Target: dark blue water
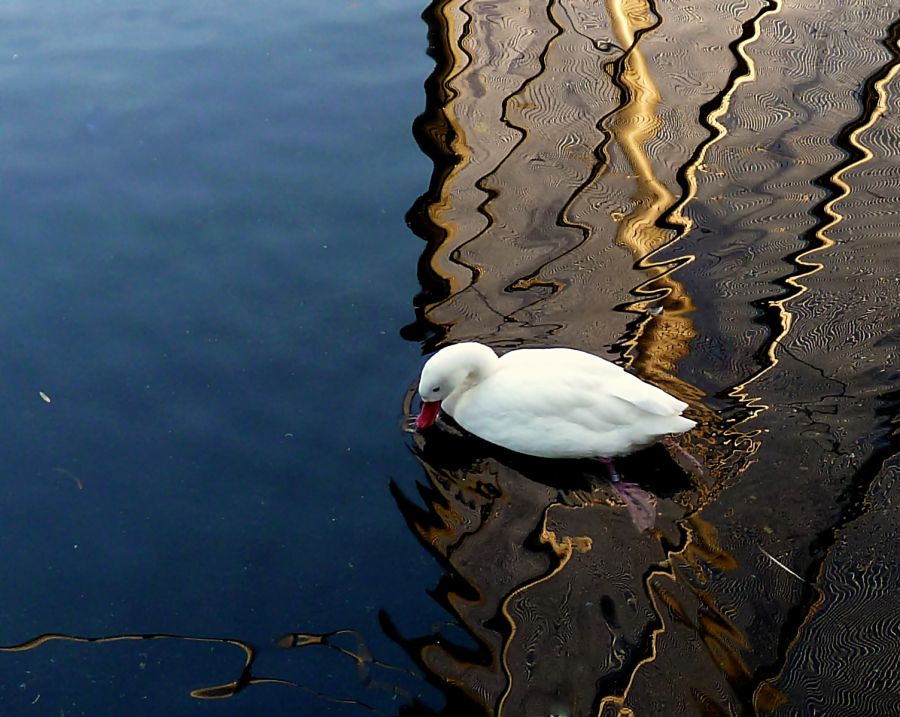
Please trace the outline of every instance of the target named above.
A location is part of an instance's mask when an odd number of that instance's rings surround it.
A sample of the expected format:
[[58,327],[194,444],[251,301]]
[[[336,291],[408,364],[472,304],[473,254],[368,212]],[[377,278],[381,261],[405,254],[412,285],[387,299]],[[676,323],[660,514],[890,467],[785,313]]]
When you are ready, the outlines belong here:
[[[409,126],[423,105],[422,79],[431,71],[419,7],[403,2],[90,1],[13,2],[0,6],[0,348],[3,481],[0,508],[0,644],[12,647],[46,633],[103,638],[147,633],[210,638],[212,643],[169,639],[92,644],[55,640],[29,650],[0,653],[0,714],[355,714],[360,710],[285,684],[250,684],[233,698],[212,703],[192,698],[189,691],[239,680],[246,656],[241,647],[216,640],[242,640],[257,651],[250,675],[288,680],[332,698],[394,701],[391,692],[363,686],[352,658],[325,647],[281,651],[273,642],[284,633],[356,629],[341,645],[404,668],[411,664],[377,624],[382,609],[408,634],[423,633],[444,614],[425,593],[440,571],[407,529],[387,488],[391,479],[410,485],[419,472],[398,429],[401,396],[418,371],[420,348],[400,338],[398,329],[410,320],[419,243],[404,224],[404,212],[427,184],[431,165],[414,143]],[[388,680],[434,701],[421,681],[394,675]],[[385,668],[366,662],[372,678]]]

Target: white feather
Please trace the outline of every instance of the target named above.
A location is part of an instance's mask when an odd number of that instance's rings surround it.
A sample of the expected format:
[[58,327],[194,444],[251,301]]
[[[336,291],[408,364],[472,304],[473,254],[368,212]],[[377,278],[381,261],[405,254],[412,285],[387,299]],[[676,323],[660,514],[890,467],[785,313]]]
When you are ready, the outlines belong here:
[[419,390],[424,400],[443,400],[441,408],[468,431],[492,443],[524,454],[554,458],[613,457],[626,454],[657,441],[665,435],[690,430],[696,423],[681,415],[688,405],[634,376],[615,364],[588,353],[566,348],[522,349],[509,352],[498,358],[488,347],[475,343],[463,343],[443,349],[430,359],[423,370]]

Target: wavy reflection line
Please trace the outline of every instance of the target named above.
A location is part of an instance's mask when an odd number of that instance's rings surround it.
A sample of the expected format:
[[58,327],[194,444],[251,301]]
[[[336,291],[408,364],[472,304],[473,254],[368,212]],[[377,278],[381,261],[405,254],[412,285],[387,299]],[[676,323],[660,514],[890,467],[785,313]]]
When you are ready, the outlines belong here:
[[[626,65],[632,54],[637,52],[638,45],[642,37],[657,28],[661,23],[661,17],[653,9],[655,20],[640,28],[630,27],[630,31],[624,34],[628,39],[619,38],[625,48],[619,56],[604,63],[602,67],[619,93],[619,100],[616,106],[597,121],[596,128],[601,134],[601,140],[592,151],[595,161],[587,177],[577,186],[561,208],[557,216],[557,227],[577,229],[583,235],[580,240],[550,261],[556,261],[576,251],[593,236],[593,227],[589,224],[572,219],[569,214],[576,201],[580,197],[603,176],[610,163],[607,147],[616,135],[609,125],[633,103],[633,89],[623,78],[627,72]],[[539,286],[545,286],[552,289],[556,287],[556,283],[538,280],[538,275],[545,265],[519,279],[510,287],[515,290],[525,290]],[[573,33],[580,34],[574,26],[572,26]],[[565,13],[571,24],[571,18]]]
[[[406,214],[406,223],[415,234],[425,241],[426,245],[418,261],[417,269],[421,290],[413,299],[416,321],[400,330],[405,338],[418,341],[441,341],[447,331],[427,319],[426,311],[435,300],[458,291],[473,282],[473,274],[449,262],[445,248],[457,241],[456,236],[462,229],[452,221],[439,222],[441,215],[453,210],[452,188],[456,176],[472,162],[472,153],[455,116],[461,93],[452,81],[474,63],[473,58],[459,42],[453,42],[460,32],[468,35],[472,18],[459,8],[460,0],[433,0],[421,15],[427,26],[428,54],[436,64],[424,83],[425,110],[413,120],[412,134],[423,153],[432,161],[433,166],[427,190],[418,196]],[[463,9],[471,0],[462,3]]]
[[[648,140],[657,134],[660,125],[657,110],[661,97],[639,46],[641,39],[662,25],[662,16],[650,0],[607,0],[606,9],[611,21],[612,33],[621,47],[627,48],[620,57],[604,65],[619,93],[619,103],[596,123],[603,137],[593,152],[596,161],[587,178],[574,190],[558,214],[557,226],[577,229],[583,238],[553,261],[574,251],[591,238],[594,228],[569,216],[576,202],[603,174],[609,163],[607,148],[612,139],[617,140],[629,163],[637,181],[633,202],[635,209],[630,215],[618,217],[619,225],[615,241],[627,249],[638,262],[656,247],[666,242],[663,229],[657,222],[674,200],[673,195],[655,174],[650,158],[644,149]],[[672,369],[676,361],[687,353],[689,343],[696,335],[689,315],[694,304],[681,283],[668,276],[674,267],[666,268],[638,286],[660,281],[664,286],[655,290],[656,297],[669,297],[666,315],[656,317],[648,331],[653,334],[644,341],[640,374],[697,405],[703,394],[700,390],[675,377]],[[550,283],[536,278],[542,267],[512,284],[513,289],[527,289],[538,285],[553,288]],[[636,341],[627,342],[622,357],[626,366],[635,363]],[[678,267],[694,261],[693,255],[678,259]],[[642,335],[649,321],[636,334]]]
[[[808,575],[815,575],[815,579],[806,589],[804,600],[799,607],[799,616],[793,623],[791,635],[779,645],[778,662],[770,674],[759,681],[754,698],[754,705],[758,711],[764,695],[783,679],[788,665],[788,657],[796,648],[809,624],[826,603],[826,592],[821,588],[829,552],[838,542],[843,530],[868,509],[865,499],[879,475],[890,459],[896,457],[900,448],[900,432],[897,428],[897,407],[900,400],[900,391],[889,391],[880,398],[885,406],[875,414],[885,417],[881,424],[886,438],[860,466],[838,501],[843,507],[839,520],[817,536],[816,543],[825,544],[820,556],[807,571]],[[841,177],[847,172],[864,164],[874,158],[874,154],[861,140],[860,136],[874,125],[887,109],[887,85],[900,73],[900,17],[887,30],[883,44],[893,56],[890,61],[870,75],[864,83],[862,95],[862,110],[858,119],[850,123],[839,133],[838,143],[849,155],[825,180],[826,187],[829,182],[834,196],[819,205],[819,215],[822,225],[814,230],[814,236],[818,237],[841,222],[844,217],[834,208],[837,203],[851,194],[853,188]]]
[[[642,37],[651,33],[662,24],[662,17],[653,3],[646,0],[607,0],[606,7],[614,36],[621,47],[627,48],[622,55],[604,65],[620,95],[618,105],[596,123],[603,139],[592,151],[596,161],[587,178],[574,189],[557,216],[557,226],[579,230],[582,239],[552,260],[556,261],[577,249],[593,235],[593,227],[569,216],[577,200],[602,176],[609,163],[607,148],[612,139],[617,140],[629,162],[638,184],[633,203],[636,208],[629,216],[620,217],[616,241],[627,248],[637,262],[666,240],[657,222],[674,200],[670,191],[655,175],[651,161],[644,148],[648,140],[656,134],[660,125],[657,108],[661,98],[639,46]],[[654,291],[658,297],[671,296],[666,314],[656,319],[650,330],[654,336],[645,342],[641,374],[696,404],[702,395],[701,391],[675,377],[670,369],[678,359],[687,353],[687,346],[695,334],[692,321],[687,315],[693,308],[693,303],[681,283],[668,276],[674,267],[670,266],[664,271],[655,273],[648,281],[662,282],[665,286]],[[537,279],[542,267],[511,284],[511,289],[523,290],[538,286],[554,288],[553,283]],[[622,354],[627,366],[635,362],[635,355],[629,350],[638,344],[633,340]],[[688,256],[678,259],[678,267],[690,263],[695,257]]]
[[900,69],[900,53],[897,48],[900,34],[900,19],[888,27],[888,36],[884,43],[894,57],[865,81],[861,93],[863,106],[859,117],[844,127],[837,136],[835,143],[848,154],[829,174],[817,178],[813,183],[826,189],[828,197],[814,206],[810,212],[820,220],[805,236],[808,247],[785,258],[794,265],[796,271],[780,281],[788,289],[782,296],[764,301],[765,308],[776,311],[778,330],[765,349],[765,364],[746,380],[727,392],[752,409],[749,419],[768,407],[747,396],[747,387],[771,371],[779,362],[777,347],[782,346],[794,323],[794,316],[787,305],[810,290],[803,282],[821,271],[826,265],[812,257],[833,247],[836,242],[826,234],[845,219],[836,208],[837,204],[851,194],[852,188],[843,178],[844,173],[863,165],[876,155],[859,139],[887,110],[887,85]]
[[554,577],[562,571],[576,551],[583,553],[591,550],[592,542],[588,536],[574,537],[566,536],[559,540],[554,532],[548,529],[547,522],[550,510],[555,507],[571,510],[579,509],[553,502],[544,509],[541,524],[540,542],[549,546],[559,560],[558,564],[545,574],[514,589],[501,603],[501,612],[509,624],[510,632],[502,648],[501,662],[507,681],[507,686],[498,703],[497,717],[502,717],[504,707],[513,687],[513,675],[508,660],[508,653],[517,632],[517,626],[509,608],[511,601],[517,596]]
[[[445,78],[440,83],[450,98],[445,107],[452,110],[452,103],[460,97],[461,93],[453,87],[453,81],[459,77],[474,61],[472,54],[467,51],[463,45],[463,40],[471,35],[471,27],[474,17],[465,9],[475,0],[465,0],[458,7],[458,12],[466,18],[463,22],[460,34],[450,33],[453,25],[450,14],[443,12],[448,9],[454,4],[454,0],[446,0],[435,7],[434,14],[438,15],[438,7],[446,20],[447,35],[444,39],[448,40],[444,48],[455,58]],[[460,38],[456,45],[448,41],[451,36]],[[457,54],[454,50],[465,57],[464,61],[457,61]]]
[[[727,129],[717,120],[728,112],[732,96],[741,85],[756,78],[755,65],[745,49],[761,35],[760,24],[762,18],[781,9],[781,0],[769,0],[766,7],[742,25],[742,35],[730,44],[737,63],[718,96],[701,107],[700,122],[709,132],[707,139],[698,146],[691,157],[678,171],[676,179],[682,190],[681,198],[664,211],[657,210],[653,223],[659,235],[653,246],[646,245],[642,254],[636,261],[635,268],[654,272],[653,276],[633,288],[632,293],[639,298],[618,306],[619,310],[642,313],[641,317],[630,326],[627,334],[618,342],[627,365],[635,365],[643,374],[656,373],[653,368],[660,361],[653,356],[655,347],[661,342],[667,344],[674,342],[679,349],[676,356],[667,356],[664,351],[661,358],[670,362],[687,352],[687,344],[695,335],[691,320],[686,316],[693,308],[690,298],[671,275],[694,260],[696,256],[690,254],[657,262],[652,257],[677,243],[689,232],[694,223],[684,213],[684,209],[697,194],[696,173],[710,148],[727,134]],[[703,393],[665,372],[656,378],[696,405]],[[669,305],[663,316],[655,316],[649,310],[648,302],[666,299]],[[671,239],[664,239],[662,232],[675,230]],[[636,149],[642,152],[643,144]]]
[[[605,695],[597,703],[596,716],[601,717],[608,706],[615,708],[619,717],[634,717],[634,712],[626,703],[642,668],[654,662],[658,655],[658,640],[668,631],[663,615],[670,614],[677,620],[693,627],[703,642],[711,658],[716,661],[732,684],[748,682],[752,672],[738,652],[749,647],[749,641],[736,625],[716,604],[713,594],[703,587],[703,580],[680,580],[675,558],[680,558],[683,566],[691,569],[695,577],[703,575],[705,565],[720,571],[732,571],[739,567],[734,557],[719,545],[715,526],[695,513],[679,522],[684,537],[681,547],[668,550],[665,562],[648,571],[643,578],[645,593],[648,597],[657,616],[657,623],[651,630],[649,641],[650,653],[636,663],[621,694]],[[693,625],[688,613],[672,594],[652,581],[665,578],[670,584],[683,586],[698,601],[697,624]],[[778,694],[770,694],[773,701],[778,702]]]
[[[783,0],[768,0],[766,5],[754,16],[743,23],[741,35],[728,45],[735,58],[736,65],[719,94],[700,108],[699,123],[708,130],[708,135],[676,174],[676,180],[682,190],[680,198],[658,218],[655,224],[660,230],[674,230],[674,236],[649,249],[636,261],[636,268],[658,271],[654,276],[635,287],[632,292],[640,298],[618,307],[622,310],[646,312],[647,302],[668,296],[671,290],[654,288],[661,281],[694,260],[693,254],[657,262],[652,257],[681,241],[693,227],[693,221],[683,212],[697,194],[696,174],[701,167],[709,149],[727,135],[727,128],[718,120],[729,111],[732,97],[739,87],[757,78],[755,63],[746,49],[761,36],[761,22],[764,17],[780,12]],[[643,335],[654,327],[654,317],[647,312],[644,318],[634,325],[629,336],[619,343],[625,347],[625,357],[632,355],[633,350],[641,345]],[[686,308],[679,307],[683,313]]]
[[[546,59],[556,39],[564,34],[564,29],[554,16],[552,10],[557,1],[549,0],[546,7],[546,15],[549,22],[555,29],[555,34],[548,38],[546,43],[537,59],[539,70],[535,74],[523,81],[519,88],[501,100],[501,121],[508,127],[518,132],[520,136],[510,149],[491,171],[481,177],[475,182],[475,186],[487,195],[485,201],[477,207],[477,211],[485,216],[487,224],[481,231],[458,247],[457,251],[467,244],[476,240],[482,236],[495,224],[495,220],[490,211],[490,203],[499,196],[498,192],[487,187],[485,182],[497,174],[511,158],[519,147],[527,140],[528,132],[526,128],[518,126],[509,119],[509,107],[512,101],[521,96],[533,81],[544,75],[547,69],[547,63]],[[516,282],[512,282],[509,290]],[[528,308],[528,304],[520,309]]]
[[324,694],[302,684],[279,678],[253,676],[252,669],[256,656],[256,649],[247,642],[232,638],[201,637],[166,633],[130,634],[96,637],[79,636],[60,633],[45,633],[34,638],[15,645],[0,646],[0,652],[24,652],[36,649],[50,642],[65,642],[85,644],[101,644],[128,641],[167,640],[186,642],[214,643],[238,647],[245,653],[244,665],[238,678],[228,683],[191,690],[190,696],[196,699],[210,700],[231,698],[249,686],[263,684],[274,684],[296,688],[308,694],[328,702],[359,706],[375,712],[374,707],[360,700],[339,698]]
[[[727,128],[719,121],[729,111],[734,94],[742,86],[757,79],[756,63],[746,50],[761,37],[761,22],[766,16],[779,14],[783,7],[783,0],[767,0],[766,5],[754,16],[742,24],[742,34],[728,45],[737,61],[721,92],[701,107],[699,122],[708,132],[708,136],[696,149],[691,157],[679,170],[676,177],[682,189],[682,196],[663,217],[666,227],[677,229],[677,235],[670,244],[686,235],[693,227],[693,220],[683,212],[696,195],[698,188],[696,174],[702,167],[708,151],[728,134]],[[665,248],[668,244],[657,248],[657,252]]]
[[[450,61],[442,74],[439,61],[436,71],[444,76],[435,78],[434,84],[443,96],[439,111],[453,131],[452,137],[447,138],[450,152],[458,158],[441,179],[436,198],[431,201],[425,211],[431,222],[442,229],[445,239],[434,249],[430,259],[433,270],[450,284],[450,296],[474,281],[476,273],[461,274],[452,268],[454,264],[475,272],[473,268],[452,260],[451,253],[457,228],[452,223],[439,221],[437,215],[451,207],[450,189],[453,185],[453,180],[472,160],[472,152],[461,123],[456,116],[456,106],[462,93],[454,87],[453,82],[474,63],[474,57],[463,47],[463,40],[471,35],[471,24],[473,19],[466,9],[472,0],[459,3],[455,0],[446,0],[433,6],[431,13],[436,30],[433,35],[441,39],[441,57]],[[454,12],[464,16],[460,29],[454,18]]]
[[[561,282],[550,280],[538,280],[537,275],[550,263],[556,261],[578,249],[592,234],[590,227],[570,220],[566,217],[567,211],[576,198],[601,175],[608,162],[605,151],[606,146],[613,135],[605,126],[605,121],[614,116],[631,101],[631,89],[618,79],[624,71],[626,60],[634,52],[641,36],[659,26],[659,15],[653,10],[656,20],[631,33],[621,56],[603,66],[620,90],[622,97],[619,106],[603,117],[596,125],[604,137],[593,153],[596,159],[587,179],[580,184],[557,215],[557,226],[576,228],[582,233],[582,239],[563,251],[547,260],[537,269],[510,282],[505,290],[509,292],[523,291],[539,286],[549,289],[551,293],[556,293],[562,286]],[[485,226],[471,237],[452,247],[451,260],[463,265],[472,271],[476,282],[480,268],[464,263],[458,256],[462,248],[483,236],[496,222],[491,212],[491,203],[500,195],[485,184],[503,168],[527,138],[529,130],[509,120],[509,107],[511,102],[522,95],[535,80],[544,75],[547,69],[547,57],[557,39],[565,34],[565,30],[554,14],[554,7],[558,6],[567,19],[571,20],[562,3],[551,0],[546,6],[546,17],[555,30],[536,59],[541,70],[523,81],[520,87],[502,99],[501,122],[518,134],[519,138],[493,169],[482,176],[474,183],[487,197],[476,209],[486,220]],[[614,43],[591,41],[598,51],[606,53],[613,48],[622,49]],[[452,299],[457,292],[451,291],[449,296],[430,305],[426,310],[432,310]],[[532,302],[519,307],[519,312],[543,301],[547,297],[539,297]],[[490,309],[487,297],[482,297]],[[650,7],[642,2],[642,7]]]
[[[703,392],[674,375],[674,364],[688,352],[690,343],[696,335],[690,315],[694,308],[693,302],[682,284],[670,276],[672,270],[657,272],[654,267],[640,266],[643,258],[661,244],[666,243],[665,229],[659,226],[659,219],[675,199],[668,188],[655,174],[652,162],[645,149],[649,140],[657,135],[661,124],[657,113],[661,97],[649,67],[637,43],[641,31],[648,33],[662,24],[663,20],[657,8],[648,0],[607,0],[607,8],[611,18],[613,30],[620,42],[633,48],[622,68],[619,84],[626,89],[628,101],[622,108],[611,128],[635,175],[637,185],[633,197],[634,211],[620,218],[616,241],[627,248],[636,260],[635,267],[655,274],[632,291],[639,291],[651,281],[657,284],[656,297],[667,299],[665,312],[643,323],[631,344],[619,342],[624,348],[622,357],[626,365],[632,365],[646,378],[696,405]],[[687,256],[679,258],[678,267],[690,263],[695,257]],[[653,24],[645,20],[652,14],[657,19]],[[634,351],[643,335],[639,355]]]
[[245,654],[245,663],[239,678],[235,681],[220,685],[192,690],[191,696],[200,699],[219,699],[231,697],[251,684],[268,683],[282,684],[298,687],[295,683],[275,678],[261,678],[253,677],[250,671],[256,655],[254,648],[247,643],[237,639],[200,637],[171,634],[128,634],[100,637],[90,637],[70,635],[59,633],[46,633],[17,645],[0,646],[0,652],[21,652],[33,650],[49,642],[57,641],[79,643],[99,644],[126,641],[151,640],[176,640],[180,641],[224,644],[239,647]]
[[[454,252],[458,257],[460,249],[482,237],[496,222],[490,210],[490,204],[499,196],[498,192],[487,187],[486,182],[497,174],[511,158],[519,147],[526,141],[528,133],[527,128],[518,126],[509,119],[509,107],[512,100],[518,98],[527,89],[530,84],[545,73],[547,69],[546,58],[552,48],[554,41],[564,33],[563,29],[553,15],[552,9],[555,4],[554,0],[550,0],[546,8],[546,14],[549,21],[556,31],[554,35],[548,38],[547,42],[537,59],[539,69],[535,74],[523,81],[519,88],[503,98],[501,102],[501,122],[511,129],[519,133],[519,138],[491,171],[482,176],[475,182],[475,186],[486,195],[485,200],[477,207],[477,211],[485,217],[486,225],[476,234],[455,248]],[[487,305],[490,306],[488,299],[482,295]]]
[[[449,194],[453,184],[453,180],[472,159],[472,151],[464,138],[465,134],[462,124],[452,111],[452,103],[462,94],[454,89],[454,98],[447,106],[447,118],[456,133],[456,141],[452,143],[453,150],[462,160],[448,174],[441,190],[441,201],[428,208],[428,213],[433,223],[443,228],[447,235],[445,240],[432,256],[432,267],[439,275],[449,278],[450,290],[444,299],[429,304],[423,311],[426,315],[451,299],[465,289],[475,284],[481,271],[479,267],[467,263],[460,258],[461,249],[480,238],[496,223],[489,206],[499,193],[485,186],[485,182],[499,171],[527,138],[527,130],[509,120],[509,106],[512,100],[521,95],[535,79],[546,72],[546,58],[555,39],[563,33],[563,29],[555,19],[552,10],[556,0],[550,0],[546,9],[547,18],[556,31],[548,38],[537,59],[538,71],[523,80],[519,87],[502,99],[500,121],[509,128],[520,134],[518,139],[492,169],[474,182],[474,186],[487,196],[475,209],[485,218],[485,226],[472,236],[462,241],[456,241],[456,228],[452,222],[441,221],[440,212],[450,208]],[[447,48],[460,47],[470,33],[471,14],[465,13],[469,19],[463,29],[467,34],[459,37],[457,43],[453,43],[453,29],[449,21],[445,27]],[[452,280],[452,273],[448,269],[450,264],[465,268],[470,273],[468,283]],[[465,64],[451,78],[457,78],[469,64]],[[473,0],[468,0],[460,6],[460,12],[468,4]],[[471,55],[465,53],[472,63]]]

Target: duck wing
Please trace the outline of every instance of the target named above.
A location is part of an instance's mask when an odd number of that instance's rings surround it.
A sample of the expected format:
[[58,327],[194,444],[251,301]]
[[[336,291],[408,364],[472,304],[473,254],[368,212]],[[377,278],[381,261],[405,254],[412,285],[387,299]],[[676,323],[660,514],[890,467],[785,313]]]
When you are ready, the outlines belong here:
[[694,423],[679,417],[670,404],[664,419],[659,412],[666,409],[665,399],[681,403],[617,367],[612,372],[604,368],[597,372],[570,369],[550,370],[545,365],[539,370],[525,361],[515,364],[511,361],[445,407],[463,428],[488,441],[526,454],[553,457],[577,457],[597,455],[618,455],[653,441],[659,436],[689,428]]
[[656,387],[627,372],[624,368],[603,358],[583,351],[567,348],[547,348],[543,349],[520,349],[509,352],[500,357],[500,368],[527,370],[558,376],[571,376],[573,384],[583,382],[586,390],[599,384],[601,393],[607,393],[629,403],[651,414],[662,416],[680,415],[689,405]]
[[679,416],[689,405],[660,389],[623,370],[621,375],[608,381],[608,389],[611,394],[622,400],[627,402],[648,413],[658,416]]
[[502,355],[499,364],[501,368],[505,367],[528,368],[547,371],[577,371],[582,372],[614,375],[618,373],[625,373],[624,369],[616,364],[600,357],[583,351],[569,348],[556,347],[554,348],[524,349],[514,350]]

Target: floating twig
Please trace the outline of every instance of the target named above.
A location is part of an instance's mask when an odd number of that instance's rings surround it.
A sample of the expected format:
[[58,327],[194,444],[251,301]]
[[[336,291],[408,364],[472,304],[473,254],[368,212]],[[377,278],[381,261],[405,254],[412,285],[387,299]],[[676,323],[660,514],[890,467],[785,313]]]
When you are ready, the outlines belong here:
[[76,485],[79,490],[83,490],[83,484],[81,480],[75,475],[71,472],[63,468],[59,467],[53,467],[51,470],[66,476],[70,478],[74,481]]
[[767,557],[787,572],[802,582],[807,583],[809,582],[803,578],[798,574],[792,570],[786,565],[782,562],[773,556],[764,549],[758,546],[760,551]]

